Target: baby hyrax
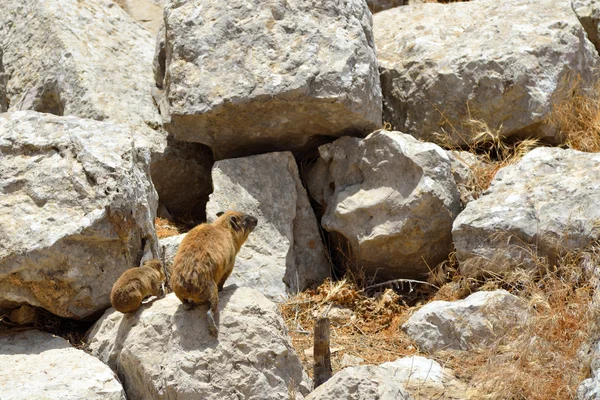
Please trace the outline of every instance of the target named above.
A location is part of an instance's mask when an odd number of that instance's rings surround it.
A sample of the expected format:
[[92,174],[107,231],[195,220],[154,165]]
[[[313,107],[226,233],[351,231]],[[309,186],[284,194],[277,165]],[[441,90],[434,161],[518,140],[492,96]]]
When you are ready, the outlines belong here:
[[110,297],[112,306],[118,311],[125,313],[135,312],[141,305],[143,299],[151,295],[158,296],[164,294],[164,283],[166,279],[163,270],[161,262],[156,259],[146,261],[141,267],[132,268],[125,271],[113,286]]
[[208,326],[210,334],[214,336],[218,334],[217,322],[218,318],[218,293],[233,270],[236,256],[244,242],[257,225],[257,218],[240,212],[229,211],[217,213],[218,218],[212,223],[201,224],[189,231],[182,241],[173,262],[172,274],[170,283],[173,291],[180,300],[190,308],[194,305],[207,302],[211,305],[208,314]]

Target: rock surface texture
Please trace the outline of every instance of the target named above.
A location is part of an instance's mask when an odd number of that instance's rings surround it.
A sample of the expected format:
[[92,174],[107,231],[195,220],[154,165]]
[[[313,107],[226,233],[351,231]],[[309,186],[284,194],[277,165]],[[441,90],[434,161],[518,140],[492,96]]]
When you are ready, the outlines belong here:
[[524,301],[504,290],[497,290],[490,292],[477,292],[462,300],[452,302],[442,301],[435,301],[427,304],[414,313],[402,328],[415,342],[420,349],[431,353],[441,350],[453,349],[458,350],[466,350],[483,347],[490,345],[510,329],[525,321],[527,307]]
[[118,372],[128,397],[135,399],[177,399],[200,398],[210,400],[236,400],[240,398],[251,400],[276,400],[288,398],[288,388],[299,399],[308,392],[303,383],[306,378],[299,360],[290,342],[285,324],[279,313],[276,305],[254,290],[247,288],[226,289],[219,294],[220,330],[218,339],[208,335],[206,315],[207,307],[201,306],[187,311],[173,293],[142,308],[135,314],[125,315],[109,309],[94,327],[89,338],[89,350],[112,368]]
[[534,268],[537,257],[547,258],[552,265],[557,255],[569,250],[583,249],[599,238],[600,200],[600,154],[554,148],[537,148],[526,155],[518,163],[501,169],[496,175],[489,189],[477,200],[470,202],[454,222],[453,237],[462,273],[468,275],[477,275],[483,270],[501,272],[517,267]]
[[600,58],[572,10],[569,1],[557,0],[509,0],[505,1],[475,1],[449,4],[419,4],[395,8],[374,15],[374,32],[381,75],[384,104],[384,121],[390,122],[394,128],[424,140],[447,141],[455,143],[474,142],[478,127],[468,122],[472,119],[482,121],[493,131],[504,137],[534,135],[556,141],[556,127],[544,123],[566,80],[580,76],[584,84],[592,82],[594,69],[599,65]]
[[61,317],[84,318],[110,305],[109,296],[112,285],[124,270],[137,266],[145,246],[157,251],[154,221],[157,204],[157,196],[149,177],[149,154],[135,149],[133,132],[128,126],[71,117],[60,117],[28,111],[0,114],[0,149],[2,156],[0,167],[0,290],[0,306],[10,307],[25,303],[44,308]]
[[155,36],[163,23],[163,9],[168,0],[115,0],[130,16],[147,30]]
[[585,30],[589,39],[594,45],[599,52],[600,50],[600,3],[596,0],[571,0],[571,3],[573,10],[579,19]]
[[306,399],[311,400],[404,400],[441,398],[446,399],[467,399],[465,386],[456,380],[451,370],[444,368],[436,362],[423,357],[415,356],[402,358],[393,362],[389,362],[378,365],[368,365],[346,368],[336,374],[329,380],[313,391]]
[[310,205],[306,191],[302,185],[295,160],[290,152],[280,152],[219,161],[213,167],[213,192],[207,205],[207,219],[212,222],[219,211],[236,210],[258,217],[258,224],[238,254],[234,270],[227,282],[255,288],[274,300],[279,300],[289,292],[294,293],[314,284],[320,284],[329,274],[330,266],[320,235],[316,218]]
[[4,64],[9,76],[7,91],[11,110],[32,110],[59,115],[70,115],[99,120],[109,119],[114,122],[146,124],[153,128],[160,127],[161,120],[151,95],[153,85],[152,62],[154,50],[154,41],[148,32],[138,25],[116,4],[107,0],[91,0],[83,2],[76,0],[4,0],[0,17],[0,46],[4,46]]
[[429,269],[445,259],[452,250],[451,225],[460,208],[459,192],[451,172],[451,162],[446,152],[434,144],[419,142],[411,136],[398,132],[378,131],[363,139],[345,137],[319,148],[319,158],[308,173],[308,186],[311,196],[326,210],[320,223],[325,230],[339,234],[349,242],[353,256],[359,265],[370,276],[374,275],[379,279],[392,279],[400,277],[416,277],[428,273]]
[[47,333],[32,330],[7,336],[0,337],[0,393],[3,400],[63,399],[68,400],[86,399],[93,400],[125,400],[125,392],[112,370],[99,360],[81,350],[75,349],[65,340]]
[[2,60],[3,58],[3,51],[1,46],[0,48],[0,113],[7,111],[8,106],[7,101],[6,92],[7,76],[5,73]]
[[367,0],[367,3],[372,13],[376,13],[382,11],[392,8],[408,4],[408,0]]
[[366,3],[361,0],[316,3],[297,0],[267,2],[260,0],[232,0],[225,2],[207,2],[200,0],[170,2],[165,9],[166,46],[165,57],[165,88],[171,123],[168,128],[179,140],[199,142],[209,145],[219,159],[278,150],[314,150],[318,136],[365,135],[381,126],[381,94],[372,31],[372,19]]

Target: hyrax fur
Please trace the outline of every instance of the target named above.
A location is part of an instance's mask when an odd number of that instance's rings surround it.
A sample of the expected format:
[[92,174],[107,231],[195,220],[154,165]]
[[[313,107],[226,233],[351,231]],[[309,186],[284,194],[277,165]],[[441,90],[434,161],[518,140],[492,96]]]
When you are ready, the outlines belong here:
[[208,326],[210,334],[214,336],[218,334],[217,322],[218,318],[218,291],[222,290],[225,282],[232,272],[237,254],[249,235],[257,225],[257,218],[240,212],[229,211],[224,213],[217,213],[218,218],[211,224],[206,223],[196,226],[183,239],[174,258],[170,285],[173,291],[182,302],[190,308],[197,304],[209,302],[210,306],[208,313]]
[[118,311],[125,313],[135,312],[141,305],[143,299],[150,295],[157,296],[164,294],[164,283],[166,279],[161,262],[155,259],[146,261],[141,267],[133,268],[125,271],[113,286],[110,297],[112,306]]

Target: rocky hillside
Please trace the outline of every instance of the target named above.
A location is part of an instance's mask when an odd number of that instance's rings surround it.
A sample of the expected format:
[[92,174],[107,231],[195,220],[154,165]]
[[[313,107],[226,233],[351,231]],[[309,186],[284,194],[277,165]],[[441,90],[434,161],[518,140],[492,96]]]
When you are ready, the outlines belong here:
[[[290,0],[4,0],[0,17],[0,379],[0,399],[348,399],[600,399],[600,271],[600,79],[600,5],[590,0],[344,1]],[[256,216],[258,224],[237,255],[234,270],[219,295],[219,335],[209,335],[206,305],[187,309],[167,285],[179,245],[190,229],[230,209]],[[122,314],[111,307],[110,292],[119,276],[153,258],[164,259],[168,294],[147,299],[135,313]],[[315,321],[329,322],[329,378],[322,382],[322,354],[313,351]]]

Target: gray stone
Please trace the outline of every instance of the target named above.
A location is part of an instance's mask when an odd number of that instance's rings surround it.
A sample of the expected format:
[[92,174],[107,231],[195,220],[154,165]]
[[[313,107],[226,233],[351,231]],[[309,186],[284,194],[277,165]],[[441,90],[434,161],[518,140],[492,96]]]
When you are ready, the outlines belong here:
[[72,117],[61,117],[28,111],[0,113],[0,148],[3,152],[0,167],[0,290],[0,307],[27,304],[43,308],[62,317],[83,318],[110,306],[109,295],[112,285],[124,270],[138,265],[145,247],[158,255],[154,221],[158,200],[149,175],[150,154],[135,148],[133,127]]
[[600,154],[553,148],[538,148],[529,152],[517,163],[501,169],[496,175],[489,189],[477,200],[470,202],[453,223],[453,238],[462,273],[466,275],[478,275],[485,270],[500,273],[517,267],[535,268],[540,258],[546,259],[552,265],[558,255],[570,250],[584,249],[599,238],[600,205]]
[[477,292],[462,300],[452,302],[442,301],[435,301],[425,305],[412,315],[402,328],[415,342],[421,350],[431,353],[441,350],[453,349],[458,350],[467,350],[489,346],[511,329],[516,327],[526,320],[527,305],[524,301],[504,290],[497,290],[490,292]]
[[285,399],[290,394],[301,400],[307,392],[306,375],[287,335],[287,329],[276,305],[254,290],[247,288],[226,288],[219,295],[220,330],[218,339],[209,335],[206,316],[207,307],[200,306],[187,311],[173,293],[142,307],[135,314],[128,316],[109,309],[90,332],[88,350],[118,372],[128,397],[132,399],[182,399],[233,400],[241,398],[251,400]]
[[597,51],[600,51],[600,40],[599,36],[600,30],[600,3],[596,0],[571,0],[572,8],[587,33],[589,39],[594,45]]
[[306,399],[311,400],[370,400],[374,399],[383,400],[442,399],[469,399],[466,386],[457,380],[451,370],[443,368],[438,362],[419,356],[406,357],[379,365],[366,365],[346,368],[337,373],[333,377],[313,391]]
[[419,142],[411,136],[398,132],[378,131],[363,139],[345,137],[319,148],[320,157],[308,173],[307,185],[311,196],[326,209],[321,221],[324,229],[341,236],[350,243],[352,260],[369,275],[381,279],[392,279],[402,277],[415,277],[426,274],[440,262],[444,260],[452,250],[451,228],[453,220],[460,210],[459,192],[451,173],[451,162],[446,151],[434,144]]
[[228,281],[243,286],[253,287],[272,299],[279,300],[289,292],[294,293],[315,284],[319,284],[329,275],[330,265],[319,233],[317,221],[299,177],[298,169],[294,158],[290,152],[279,152],[234,159],[224,160],[216,162],[213,169],[213,192],[207,205],[207,220],[215,220],[217,211],[238,210],[252,215],[258,218],[258,225],[237,256],[236,265]]
[[452,174],[458,187],[460,193],[461,203],[463,207],[478,196],[477,182],[475,173],[482,170],[485,166],[485,163],[474,154],[466,151],[448,151],[448,155],[451,161],[451,166]]
[[4,0],[0,17],[0,41],[4,48],[4,63],[9,75],[7,91],[11,110],[32,110],[60,115],[70,115],[99,120],[109,119],[114,122],[138,124],[144,124],[157,129],[161,124],[160,116],[154,104],[150,91],[153,86],[152,63],[154,48],[151,34],[135,23],[123,10],[110,0],[49,0],[40,2],[36,0]]
[[7,111],[8,107],[6,93],[7,76],[5,73],[2,60],[3,56],[3,51],[1,46],[0,49],[0,113]]
[[180,140],[204,143],[212,148],[216,159],[221,159],[279,150],[309,151],[315,149],[322,136],[365,135],[381,126],[381,93],[371,25],[372,19],[365,0],[350,0],[342,2],[309,2],[297,0],[279,0],[267,2],[260,0],[232,0],[225,2],[206,2],[202,0],[170,2],[165,8],[166,49],[165,56],[165,87],[171,123],[166,127]]
[[559,94],[569,80],[579,75],[583,84],[594,82],[594,71],[600,64],[598,55],[567,0],[507,0],[502,1],[472,1],[451,4],[417,4],[384,11],[374,16],[374,32],[380,69],[384,106],[384,121],[391,123],[394,128],[422,139],[459,144],[476,142],[481,126],[470,121],[475,120],[485,123],[492,132],[496,132],[502,137],[536,135],[552,141],[558,140],[555,125],[545,123],[554,103],[560,98]]
[[81,350],[75,349],[65,340],[47,333],[34,330],[29,330],[21,333],[0,337],[0,365],[0,383],[1,399],[6,400],[27,400],[52,399],[77,400],[81,399],[98,400],[125,400],[124,390],[111,369],[99,360]]

